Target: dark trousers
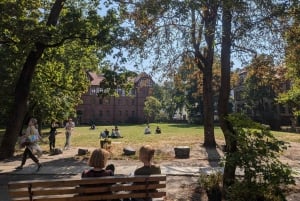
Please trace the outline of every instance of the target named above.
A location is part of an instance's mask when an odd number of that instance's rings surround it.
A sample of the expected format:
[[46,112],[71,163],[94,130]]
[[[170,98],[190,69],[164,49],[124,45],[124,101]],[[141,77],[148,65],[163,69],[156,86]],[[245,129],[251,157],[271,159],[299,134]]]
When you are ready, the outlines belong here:
[[49,137],[49,144],[50,150],[54,149],[55,147],[55,139],[56,141],[55,137],[55,133],[51,133]]
[[34,155],[28,147],[26,147],[23,154],[22,161],[21,165],[23,166],[26,162],[28,156],[36,163],[37,163],[38,165],[39,161]]

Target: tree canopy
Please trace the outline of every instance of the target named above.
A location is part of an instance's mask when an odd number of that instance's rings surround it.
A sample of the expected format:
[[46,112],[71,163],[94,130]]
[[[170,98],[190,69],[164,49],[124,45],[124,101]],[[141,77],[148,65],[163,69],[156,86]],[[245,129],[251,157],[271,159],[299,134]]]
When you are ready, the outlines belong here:
[[293,5],[289,11],[289,15],[291,19],[290,27],[284,30],[286,42],[287,42],[286,51],[286,63],[288,74],[287,72],[287,77],[291,82],[291,88],[286,92],[281,94],[280,99],[279,97],[279,102],[284,103],[288,103],[292,110],[295,116],[300,116],[300,106],[299,108],[300,102],[300,63],[299,65],[300,57],[300,15],[299,13],[300,9],[300,5],[298,1],[293,1]]
[[[88,82],[85,76],[85,70],[92,69],[97,69],[100,62],[120,41],[122,34],[121,23],[117,17],[117,13],[112,6],[105,9],[105,5],[109,6],[109,1],[101,4],[97,1],[73,1],[57,0],[53,2],[45,1],[20,1],[14,2],[6,0],[0,3],[1,14],[0,23],[3,30],[0,35],[1,55],[1,82],[8,83],[9,88],[5,102],[3,113],[8,117],[6,121],[7,125],[0,149],[0,158],[10,157],[14,152],[14,146],[26,116],[36,115],[40,118],[64,118],[68,115],[74,115],[74,106],[78,104],[81,93],[86,91]],[[56,106],[57,110],[53,111]]]

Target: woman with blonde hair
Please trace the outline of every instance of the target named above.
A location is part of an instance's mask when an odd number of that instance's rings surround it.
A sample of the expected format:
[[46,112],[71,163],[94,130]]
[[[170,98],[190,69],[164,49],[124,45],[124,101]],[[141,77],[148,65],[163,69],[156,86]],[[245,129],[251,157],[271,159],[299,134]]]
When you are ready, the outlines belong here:
[[17,170],[21,170],[25,164],[27,159],[27,157],[29,157],[38,165],[37,170],[38,172],[42,165],[40,164],[38,158],[34,155],[37,154],[39,158],[42,154],[42,151],[40,147],[37,142],[41,140],[43,140],[42,139],[38,131],[38,126],[37,121],[34,117],[29,120],[28,127],[26,130],[25,135],[21,136],[23,137],[21,138],[26,140],[23,142],[25,146],[25,149],[23,154],[22,161],[20,166],[16,167]]
[[88,165],[93,168],[91,169],[82,171],[82,177],[97,177],[110,176],[114,176],[114,169],[115,169],[113,164],[111,164],[106,167],[106,164],[109,156],[109,152],[104,149],[98,148],[93,151],[88,161]]

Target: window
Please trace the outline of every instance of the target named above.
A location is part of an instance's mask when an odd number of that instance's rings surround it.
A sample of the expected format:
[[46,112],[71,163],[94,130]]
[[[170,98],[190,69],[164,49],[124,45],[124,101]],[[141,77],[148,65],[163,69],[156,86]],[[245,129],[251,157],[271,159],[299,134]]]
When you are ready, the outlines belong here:
[[122,111],[119,111],[119,116],[122,116]]
[[125,116],[128,116],[128,110],[125,111]]
[[285,107],[282,105],[280,105],[280,113],[284,114],[285,112]]
[[105,104],[109,105],[110,103],[110,98],[105,98],[104,103]]
[[99,112],[99,116],[102,117],[103,115],[103,111],[101,109]]
[[110,111],[108,109],[106,112],[106,116],[110,116]]

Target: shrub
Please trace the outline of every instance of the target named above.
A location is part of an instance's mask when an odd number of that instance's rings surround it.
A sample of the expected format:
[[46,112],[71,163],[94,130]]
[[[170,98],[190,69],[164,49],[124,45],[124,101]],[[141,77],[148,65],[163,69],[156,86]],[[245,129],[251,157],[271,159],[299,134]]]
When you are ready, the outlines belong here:
[[244,172],[244,176],[240,180],[236,180],[229,190],[228,195],[228,200],[237,201],[280,201],[285,200],[284,195],[284,190],[288,184],[296,184],[292,176],[292,171],[289,166],[279,161],[279,157],[282,152],[287,149],[288,144],[283,141],[278,140],[273,136],[268,128],[251,120],[245,116],[237,114],[229,115],[228,119],[233,126],[235,135],[231,137],[237,138],[237,151],[226,156],[225,162],[234,164]]
[[198,180],[199,185],[201,189],[205,190],[209,201],[221,201],[222,199],[221,187],[222,179],[222,173],[220,172],[216,172],[208,175],[205,174],[201,174]]

